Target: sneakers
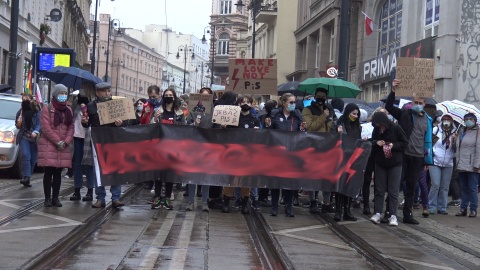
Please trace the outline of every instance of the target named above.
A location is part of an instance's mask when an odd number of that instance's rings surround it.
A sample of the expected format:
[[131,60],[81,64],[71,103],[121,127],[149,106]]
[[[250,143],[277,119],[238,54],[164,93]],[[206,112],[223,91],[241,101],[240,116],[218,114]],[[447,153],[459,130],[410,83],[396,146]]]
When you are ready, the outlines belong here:
[[44,202],[44,207],[52,207],[52,202],[51,198],[46,198]]
[[237,199],[232,207],[237,209],[241,207],[242,203],[241,199]]
[[426,218],[428,218],[430,214],[429,210],[425,208],[424,210],[423,208],[422,216]]
[[380,213],[376,213],[370,218],[370,222],[371,221],[375,224],[379,224],[381,219],[381,215]]
[[153,200],[151,207],[151,209],[158,209],[162,207],[162,204],[163,202],[160,197],[155,197]]
[[105,202],[101,201],[102,200],[97,200],[96,203],[92,204],[92,206],[90,207],[95,208],[104,208],[105,206]]
[[453,200],[446,205],[449,207],[459,207],[460,205],[460,201],[456,200]]
[[209,208],[208,203],[203,203],[203,207],[202,210],[203,212],[207,212],[208,213],[209,212]]
[[258,211],[260,208],[260,206],[258,200],[253,200],[251,205],[254,210]]
[[194,203],[189,203],[186,208],[186,211],[193,211],[194,207]]
[[72,193],[74,194],[70,197],[70,201],[77,201],[81,200],[81,196],[80,193]]
[[163,204],[163,208],[167,210],[173,210],[174,208],[172,204],[170,199],[165,199],[163,203],[161,204]]
[[398,226],[398,222],[396,217],[397,216],[393,215],[389,218],[389,226]]

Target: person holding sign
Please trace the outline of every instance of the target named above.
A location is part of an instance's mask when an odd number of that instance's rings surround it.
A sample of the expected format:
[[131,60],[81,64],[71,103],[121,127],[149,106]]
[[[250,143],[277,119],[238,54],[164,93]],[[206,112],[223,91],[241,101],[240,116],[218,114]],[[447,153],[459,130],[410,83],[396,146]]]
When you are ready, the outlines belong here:
[[[166,89],[163,94],[162,98],[163,102],[161,106],[155,111],[152,123],[171,124],[179,125],[185,124],[185,119],[183,111],[180,108],[180,103],[175,91],[171,89]],[[160,181],[155,181],[155,197],[151,209],[157,209],[162,207],[168,210],[173,210],[173,206],[170,199],[172,194],[173,188],[173,182],[167,182],[165,178],[166,178],[166,174],[162,173]],[[161,195],[162,183],[165,180],[165,196],[163,199]]]
[[[114,123],[106,124],[102,126],[100,123],[100,119],[97,104],[100,103],[112,100],[111,91],[111,85],[106,82],[102,82],[95,85],[96,92],[95,90],[96,99],[90,102],[87,106],[87,112],[88,116],[82,116],[82,125],[85,127],[119,127],[123,125],[123,121],[117,118]],[[85,165],[86,173],[92,175],[97,183],[93,162],[93,155],[91,141],[91,135],[89,130],[85,137],[83,165]],[[106,191],[104,186],[97,186],[95,189],[96,197],[97,201],[92,206],[92,208],[104,208],[105,206]],[[121,195],[121,186],[111,186],[110,191],[112,194],[112,208],[119,208],[125,205],[119,200]]]
[[52,91],[53,98],[51,105],[45,105],[42,110],[40,120],[42,128],[42,135],[39,140],[38,162],[38,166],[46,167],[43,179],[43,183],[45,198],[44,207],[50,207],[54,206],[62,207],[59,197],[59,193],[61,185],[61,173],[64,168],[69,168],[73,165],[70,150],[70,145],[73,140],[74,127],[73,122],[73,114],[71,108],[67,106],[67,87],[61,84],[57,84]]
[[400,80],[394,79],[392,83],[392,90],[387,98],[385,108],[398,122],[407,135],[408,143],[404,154],[402,175],[403,181],[406,181],[406,187],[404,191],[405,203],[403,209],[403,222],[410,224],[420,224],[413,216],[412,212],[414,196],[414,192],[416,184],[424,167],[433,164],[433,148],[432,138],[433,122],[430,116],[424,111],[425,104],[425,98],[418,96],[414,96],[413,105],[411,109],[403,110],[394,106],[396,88],[400,85]]
[[[279,105],[279,109],[272,112],[272,117],[265,119],[266,128],[288,131],[306,131],[307,125],[300,111],[296,109],[295,97],[290,93],[284,93],[280,99]],[[294,217],[292,208],[293,200],[293,190],[283,190],[283,194],[285,203],[285,215],[288,217]],[[278,208],[280,192],[280,189],[271,189],[272,199],[272,203],[271,216],[278,216]]]

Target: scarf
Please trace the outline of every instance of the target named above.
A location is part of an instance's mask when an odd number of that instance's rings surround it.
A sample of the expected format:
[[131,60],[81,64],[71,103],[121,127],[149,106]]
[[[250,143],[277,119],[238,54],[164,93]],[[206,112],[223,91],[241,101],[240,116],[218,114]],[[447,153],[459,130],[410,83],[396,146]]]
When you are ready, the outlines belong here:
[[52,104],[55,109],[54,116],[54,125],[55,127],[63,123],[68,126],[73,123],[73,116],[71,111],[67,109],[67,105],[66,102],[62,103],[61,103],[55,98],[53,99],[52,100]]
[[33,120],[33,116],[35,113],[31,106],[31,102],[29,101],[22,101],[22,114],[24,119],[21,121],[23,122],[22,124],[25,128],[25,130],[30,131],[32,130]]

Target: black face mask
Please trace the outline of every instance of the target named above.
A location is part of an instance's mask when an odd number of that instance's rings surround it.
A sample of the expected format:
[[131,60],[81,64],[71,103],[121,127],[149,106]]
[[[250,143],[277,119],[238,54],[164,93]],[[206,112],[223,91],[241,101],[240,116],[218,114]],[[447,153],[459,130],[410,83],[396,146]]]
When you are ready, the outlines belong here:
[[164,97],[163,99],[166,104],[172,104],[174,100],[174,98],[172,97]]
[[327,99],[321,98],[316,98],[316,103],[319,105],[324,105],[326,100]]
[[239,107],[241,107],[241,111],[244,112],[246,112],[250,110],[250,106],[246,104],[244,104]]
[[31,108],[30,103],[32,103],[28,100],[23,100],[21,106],[22,106],[22,110],[30,110]]

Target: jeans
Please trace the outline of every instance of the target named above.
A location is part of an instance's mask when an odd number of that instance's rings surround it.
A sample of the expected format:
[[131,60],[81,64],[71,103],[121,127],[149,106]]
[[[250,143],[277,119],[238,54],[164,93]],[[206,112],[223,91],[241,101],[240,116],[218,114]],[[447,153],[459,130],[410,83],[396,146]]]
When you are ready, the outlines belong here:
[[[202,203],[208,203],[209,197],[209,192],[210,186],[206,185],[201,185],[202,197]],[[192,184],[188,184],[188,197],[189,203],[193,203],[194,201],[196,185]]]
[[[402,177],[406,183],[406,188],[404,189],[404,193],[405,201],[403,210],[404,218],[411,218],[413,205],[415,188],[417,182],[419,181],[420,175],[423,169],[424,165],[423,157],[415,157],[408,155],[404,155],[402,173]],[[392,206],[389,207],[392,208]]]
[[[106,193],[106,191],[105,186],[97,186],[95,189],[96,199],[101,201],[105,203]],[[112,202],[118,201],[120,199],[121,193],[121,186],[119,185],[117,186],[112,186],[110,187],[110,191],[112,195],[111,200],[112,198]],[[87,172],[87,180],[90,173],[93,179],[93,183],[97,183],[97,185],[98,185],[95,171],[93,166],[86,166]]]
[[422,170],[420,173],[419,184],[420,189],[420,193],[422,200],[422,205],[424,209],[428,209],[429,207],[429,194],[427,180],[427,172],[426,170]]
[[[328,205],[330,204],[330,200],[331,192],[327,191],[322,191],[323,203],[323,204]],[[309,200],[311,201],[315,201],[317,196],[317,192],[315,191],[309,191]]]
[[[76,188],[82,188],[83,182],[83,178],[84,166],[82,166],[83,153],[84,145],[84,139],[80,138],[74,137],[74,145],[73,164],[74,186]],[[89,172],[85,167],[85,174],[87,177],[87,188],[93,188],[95,184],[94,183],[93,175],[94,171],[92,166]]]
[[[285,204],[288,206],[292,206],[293,202],[293,190],[287,190],[283,189],[282,192],[284,199]],[[272,202],[272,206],[275,207],[275,206],[278,207],[279,200],[280,194],[280,189],[271,189]]]
[[397,215],[398,199],[399,195],[399,191],[398,187],[401,180],[402,165],[389,168],[384,168],[376,164],[375,171],[375,176],[374,199],[374,213],[382,213],[385,193],[388,191],[388,196],[387,211],[392,215],[398,216]]
[[449,167],[429,166],[429,172],[431,180],[431,186],[429,194],[429,211],[434,212],[438,211],[445,212],[447,207],[448,193],[451,178],[453,170],[453,167]]
[[32,174],[38,159],[38,148],[37,143],[33,142],[29,142],[29,141],[23,138],[22,138],[19,144],[20,146],[20,150],[23,176],[30,177],[31,177]]
[[462,210],[466,210],[469,205],[471,211],[477,211],[478,205],[478,185],[480,174],[472,172],[459,172],[459,176],[458,179],[460,187],[461,193],[461,204],[460,206]]

